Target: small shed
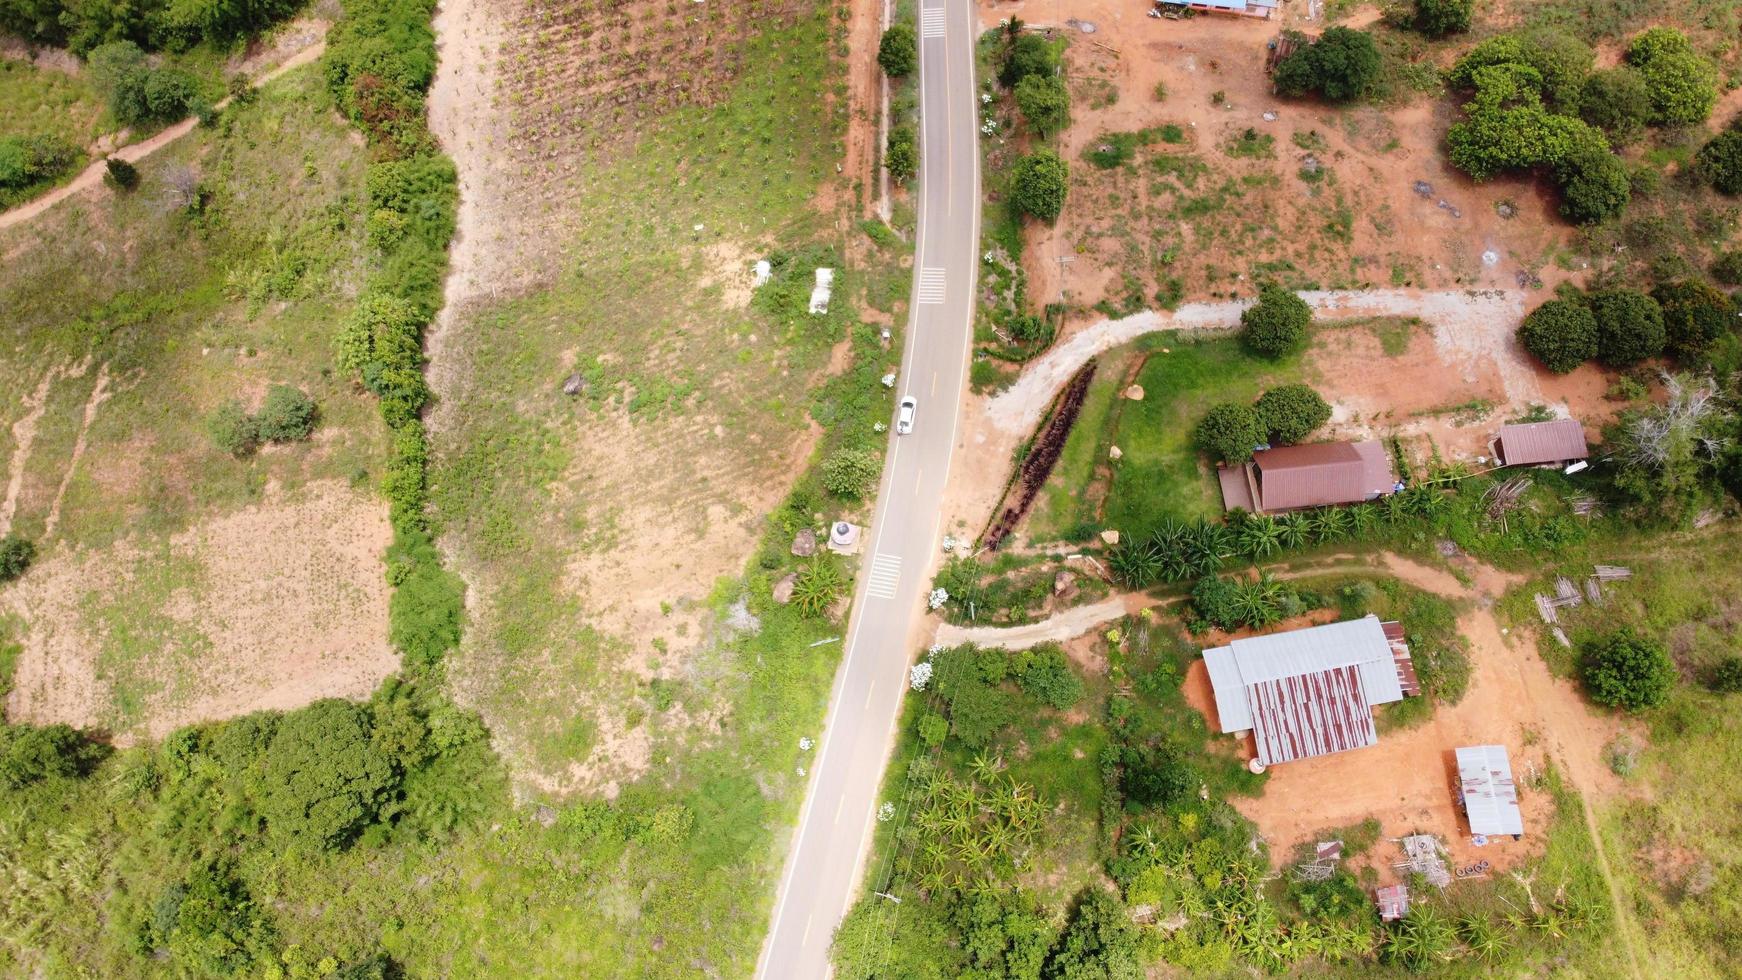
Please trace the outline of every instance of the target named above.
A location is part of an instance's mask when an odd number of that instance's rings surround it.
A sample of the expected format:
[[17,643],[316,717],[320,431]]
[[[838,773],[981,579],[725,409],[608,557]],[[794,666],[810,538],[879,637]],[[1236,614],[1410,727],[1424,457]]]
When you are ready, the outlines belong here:
[[1582,425],[1577,419],[1560,419],[1551,421],[1505,425],[1501,428],[1493,444],[1494,454],[1503,466],[1563,466],[1589,457],[1589,450]]
[[1383,442],[1372,440],[1360,442],[1330,442],[1257,450],[1248,464],[1221,468],[1219,475],[1226,509],[1248,509],[1255,513],[1276,513],[1323,506],[1353,504],[1385,496],[1398,490],[1397,476]]
[[1472,834],[1488,836],[1510,835],[1516,838],[1523,835],[1523,827],[1516,786],[1506,749],[1499,744],[1456,748],[1456,754],[1463,801]]
[[1398,884],[1377,889],[1376,896],[1378,908],[1382,921],[1396,921],[1407,915],[1410,905],[1409,891],[1406,885]]

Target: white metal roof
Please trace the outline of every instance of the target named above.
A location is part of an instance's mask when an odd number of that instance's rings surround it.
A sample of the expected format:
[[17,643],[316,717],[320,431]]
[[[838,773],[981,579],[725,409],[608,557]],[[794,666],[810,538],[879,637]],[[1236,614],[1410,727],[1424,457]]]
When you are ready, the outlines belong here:
[[1253,725],[1244,682],[1236,665],[1231,647],[1205,649],[1203,657],[1211,681],[1217,709],[1218,724],[1223,733],[1249,730]]
[[1472,834],[1488,835],[1514,835],[1523,833],[1522,818],[1518,803],[1516,786],[1505,747],[1499,744],[1456,748],[1456,754],[1463,796]]

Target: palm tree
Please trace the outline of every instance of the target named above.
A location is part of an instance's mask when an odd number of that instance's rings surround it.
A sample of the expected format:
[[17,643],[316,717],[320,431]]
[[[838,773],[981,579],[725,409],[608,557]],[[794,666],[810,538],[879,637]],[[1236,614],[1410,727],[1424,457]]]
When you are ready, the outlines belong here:
[[1492,920],[1480,914],[1473,914],[1462,919],[1459,926],[1464,942],[1475,955],[1484,961],[1493,962],[1503,957],[1510,948],[1510,940],[1504,932],[1495,926]]
[[818,555],[810,560],[798,573],[794,583],[792,598],[794,604],[806,615],[822,615],[835,601],[842,591],[844,580],[838,565],[829,557]]
[[1369,503],[1361,503],[1346,509],[1351,516],[1351,531],[1358,537],[1364,538],[1370,535],[1378,523],[1380,516],[1375,506]]
[[970,765],[970,771],[974,779],[984,785],[989,786],[993,785],[997,777],[1004,769],[1004,763],[1001,757],[995,754],[989,756],[983,752],[976,755]]
[[1242,524],[1238,532],[1239,549],[1242,554],[1255,561],[1261,560],[1277,552],[1283,545],[1282,533],[1279,524],[1275,518],[1267,515],[1258,515],[1249,518]]
[[1289,549],[1298,549],[1307,545],[1311,537],[1311,520],[1306,514],[1297,512],[1284,515],[1278,520],[1282,542]]
[[1322,514],[1322,525],[1326,540],[1338,540],[1347,536],[1353,526],[1354,519],[1347,509],[1340,508],[1329,508]]

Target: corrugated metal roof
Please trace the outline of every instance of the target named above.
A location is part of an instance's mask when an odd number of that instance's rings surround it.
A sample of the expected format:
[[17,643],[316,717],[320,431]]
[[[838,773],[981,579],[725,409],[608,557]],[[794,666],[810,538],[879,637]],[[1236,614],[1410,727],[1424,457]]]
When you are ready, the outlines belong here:
[[1456,753],[1463,798],[1472,834],[1495,835],[1523,834],[1522,816],[1518,805],[1517,790],[1506,749],[1499,744],[1456,748]]
[[1499,454],[1504,465],[1530,465],[1587,459],[1589,451],[1582,424],[1575,419],[1560,419],[1555,421],[1506,425],[1501,428],[1497,441]]
[[1245,694],[1245,684],[1235,663],[1232,647],[1205,649],[1203,655],[1216,701],[1219,730],[1225,733],[1249,730],[1253,726]]
[[1245,731],[1254,727],[1246,689],[1255,684],[1348,667],[1359,670],[1366,705],[1388,704],[1404,697],[1390,641],[1376,615],[1286,632],[1232,640],[1228,646],[1204,650],[1204,658],[1216,698],[1220,731],[1225,732]]
[[1253,462],[1257,469],[1261,509],[1268,511],[1360,502],[1392,492],[1397,481],[1382,443],[1372,440],[1360,443],[1338,442],[1276,448],[1255,452]]
[[1354,665],[1328,670],[1258,682],[1246,687],[1258,762],[1268,765],[1374,745],[1377,738],[1371,712],[1362,687],[1362,672]]

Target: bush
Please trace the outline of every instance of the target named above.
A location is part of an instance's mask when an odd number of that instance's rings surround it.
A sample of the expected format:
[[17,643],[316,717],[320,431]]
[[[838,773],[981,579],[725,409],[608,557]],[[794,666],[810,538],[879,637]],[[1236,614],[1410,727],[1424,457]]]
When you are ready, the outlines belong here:
[[1696,157],[1696,172],[1718,192],[1728,195],[1742,194],[1742,133],[1734,129],[1727,129],[1710,140],[1700,149]]
[[1144,807],[1169,808],[1195,798],[1201,777],[1190,763],[1162,748],[1139,749],[1128,747],[1122,752],[1124,769],[1119,785],[1128,799]]
[[238,457],[249,455],[257,449],[261,440],[257,424],[254,418],[248,414],[238,402],[232,400],[219,407],[206,420],[207,431],[214,444],[222,451]]
[[0,583],[12,581],[22,576],[34,560],[36,553],[35,545],[29,540],[21,537],[13,531],[0,538]]
[[175,120],[187,116],[198,101],[197,86],[191,75],[176,69],[159,68],[148,71],[143,80],[142,93],[145,105],[150,118],[158,120]]
[[1298,443],[1327,422],[1333,413],[1331,407],[1316,390],[1306,384],[1290,384],[1266,391],[1257,401],[1255,409],[1272,442],[1280,444]]
[[1579,302],[1555,298],[1542,303],[1526,317],[1519,329],[1518,336],[1522,346],[1552,372],[1559,374],[1569,373],[1598,354],[1597,322],[1590,308]]
[[1255,448],[1266,441],[1266,427],[1257,410],[1245,404],[1225,403],[1211,408],[1193,430],[1193,439],[1198,446],[1217,460],[1231,464],[1243,462],[1250,459]]
[[1050,980],[1089,980],[1096,978],[1122,980],[1141,976],[1138,932],[1120,900],[1095,884],[1086,888],[1057,942],[1053,947],[1039,975]]
[[1697,359],[1708,351],[1715,342],[1727,332],[1735,321],[1735,308],[1729,297],[1705,282],[1697,280],[1681,280],[1660,285],[1653,289],[1651,295],[1662,311],[1666,336],[1666,350],[1683,361]]
[[167,888],[157,899],[151,916],[143,925],[141,939],[146,948],[166,950],[184,975],[211,976],[247,975],[255,962],[271,962],[275,938],[269,922],[265,920],[232,870],[225,866],[206,864],[195,870],[188,878]]
[[1366,95],[1378,77],[1381,61],[1378,49],[1370,34],[1344,27],[1330,27],[1313,43],[1299,47],[1275,69],[1274,82],[1278,90],[1285,95],[1299,96],[1313,91],[1333,101],[1348,101]]
[[1742,251],[1726,251],[1717,256],[1711,266],[1711,272],[1715,281],[1728,286],[1735,286],[1742,285]]
[[916,32],[912,24],[906,21],[899,21],[884,32],[879,44],[877,59],[884,72],[893,78],[905,77],[916,69],[918,61]]
[[1595,54],[1590,47],[1571,35],[1552,29],[1540,29],[1521,34],[1501,34],[1483,41],[1458,60],[1447,74],[1447,82],[1453,88],[1465,90],[1475,89],[1477,76],[1481,69],[1494,66],[1517,65],[1528,67],[1538,80],[1535,90],[1542,98],[1559,107],[1576,106],[1585,79],[1594,61]]
[[1084,684],[1072,669],[1066,655],[1058,648],[1049,646],[1035,651],[1018,677],[1019,685],[1025,693],[1056,710],[1067,710],[1076,704],[1084,695]]
[[1604,131],[1613,144],[1624,145],[1637,141],[1644,133],[1652,111],[1648,89],[1644,80],[1637,71],[1625,66],[1593,72],[1581,86],[1579,98],[1579,114],[1587,123]]
[[1018,160],[1013,168],[1011,186],[1011,201],[1019,211],[1049,223],[1056,220],[1062,209],[1068,186],[1068,165],[1050,149],[1042,148]]
[[390,583],[395,587],[389,601],[389,638],[408,666],[430,666],[458,645],[464,621],[464,582],[441,567],[438,554],[425,533],[414,530],[397,535],[386,556]]
[[52,180],[62,175],[78,157],[77,149],[61,138],[49,135],[31,137],[7,137],[0,140],[0,190],[25,188],[42,181]]
[[1014,99],[1028,126],[1043,137],[1057,132],[1069,125],[1069,95],[1063,81],[1056,76],[1032,74],[1025,77],[1014,87]]
[[1667,700],[1676,680],[1676,668],[1662,644],[1636,634],[1630,629],[1623,629],[1594,645],[1584,653],[1581,662],[1581,675],[1592,700],[1605,705],[1631,711],[1658,706]]
[[371,724],[365,708],[340,699],[325,699],[283,717],[262,763],[260,808],[272,832],[282,839],[320,849],[343,848],[378,817],[398,784],[391,757],[371,738]]
[[289,385],[277,384],[269,389],[262,407],[255,417],[257,432],[262,440],[270,442],[288,442],[306,439],[314,428],[317,412],[314,402],[300,389]]
[[1304,345],[1312,316],[1311,308],[1294,292],[1275,286],[1267,286],[1262,289],[1257,303],[1241,314],[1241,342],[1250,352],[1272,359],[1279,358],[1296,351]]
[[1625,164],[1606,147],[1595,143],[1581,142],[1556,163],[1554,173],[1562,198],[1559,210],[1563,217],[1578,224],[1595,224],[1615,218],[1623,211],[1631,197],[1630,179]]
[[1009,44],[999,76],[999,82],[1007,88],[1014,89],[1023,79],[1032,75],[1054,76],[1058,68],[1058,59],[1051,45],[1040,35],[1024,33],[1019,35]]
[[1415,0],[1415,9],[1411,24],[1416,30],[1431,37],[1442,37],[1448,34],[1466,32],[1471,25],[1474,0]]
[[880,469],[879,459],[869,450],[851,448],[840,448],[831,453],[822,464],[821,481],[824,488],[839,497],[854,500],[864,497],[875,485]]
[[891,180],[898,185],[904,185],[910,181],[917,171],[918,163],[918,154],[915,130],[909,126],[897,126],[889,132],[885,158],[885,164],[889,171]]
[[118,157],[109,157],[104,160],[105,168],[104,180],[107,185],[118,190],[128,191],[136,188],[140,179],[139,171],[129,162]]
[[1237,583],[1217,576],[1207,576],[1196,583],[1191,592],[1191,603],[1196,616],[1205,622],[1224,630],[1236,630],[1244,624],[1244,614],[1241,601],[1242,591]]
[[78,778],[88,774],[109,753],[107,747],[90,741],[81,733],[64,723],[39,727],[25,725],[7,726],[0,730],[0,784],[14,790],[48,778]]
[[1607,364],[1614,367],[1625,367],[1663,353],[1667,341],[1662,312],[1655,300],[1643,292],[1628,288],[1615,288],[1591,292],[1586,299],[1597,324],[1597,355]]
[[1692,124],[1705,121],[1717,100],[1717,71],[1711,63],[1694,52],[1688,39],[1679,32],[1667,27],[1652,27],[1636,37],[1626,50],[1626,61],[1639,72],[1645,84],[1650,105],[1650,120],[1660,124]]
[[942,744],[949,734],[949,725],[947,720],[937,713],[928,711],[920,718],[917,728],[918,736],[923,744],[933,748]]

